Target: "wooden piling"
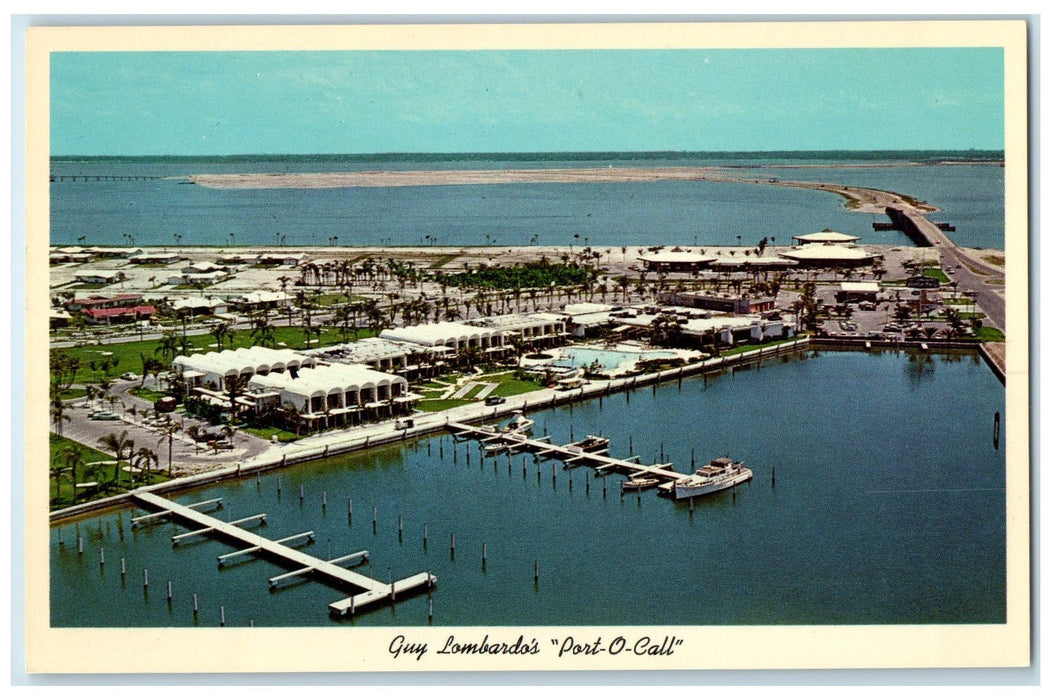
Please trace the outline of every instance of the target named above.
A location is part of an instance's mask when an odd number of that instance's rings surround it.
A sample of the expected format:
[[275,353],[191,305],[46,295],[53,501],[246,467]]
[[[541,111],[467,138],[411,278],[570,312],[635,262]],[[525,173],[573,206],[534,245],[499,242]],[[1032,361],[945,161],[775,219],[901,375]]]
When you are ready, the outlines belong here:
[[170,603],[171,602],[173,597],[172,592],[172,584],[171,580],[167,580],[167,599]]
[[148,571],[145,567],[143,570],[143,587],[146,588],[148,587]]
[[83,538],[82,536],[78,536],[77,540],[78,550],[78,554],[82,555],[83,553]]
[[324,511],[327,507],[327,491],[323,491],[322,506],[322,508]]
[[225,611],[224,606],[220,606],[220,624],[221,626],[225,626]]
[[428,623],[433,622],[433,599],[431,599],[427,602],[429,603],[428,616]]
[[428,541],[428,528],[427,524],[424,524],[423,535],[423,546],[426,551]]
[[[277,478],[277,493],[280,494],[282,489],[281,482],[281,478],[279,475]],[[284,462],[284,454],[282,458]]]
[[402,539],[403,533],[403,516],[399,515],[398,526],[398,531],[399,543]]
[[100,547],[100,567],[104,567],[105,562],[104,549],[103,547]]
[[124,577],[126,573],[125,559],[122,557],[120,561],[120,573],[122,577]]
[[534,564],[534,582],[537,583],[539,579],[539,561],[535,559]]
[[352,506],[352,499],[348,499],[348,512],[347,510],[348,518],[348,522],[352,522],[353,509]]
[[455,533],[450,533],[450,555],[453,559],[455,555]]
[[195,592],[193,595],[193,614],[196,616],[198,613],[198,594]]
[[486,567],[487,555],[487,543],[483,543],[482,560],[482,565],[483,571]]
[[375,535],[377,528],[377,508],[375,505],[373,508],[373,512],[372,525],[374,533]]
[[302,483],[300,486],[299,495],[299,499],[301,503],[303,502],[304,498],[304,486]]

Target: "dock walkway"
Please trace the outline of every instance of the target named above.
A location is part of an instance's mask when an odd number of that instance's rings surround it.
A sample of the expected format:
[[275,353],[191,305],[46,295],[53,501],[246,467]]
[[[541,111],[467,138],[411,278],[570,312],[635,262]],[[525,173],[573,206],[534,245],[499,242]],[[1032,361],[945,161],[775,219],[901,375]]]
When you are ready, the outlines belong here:
[[671,464],[644,465],[633,461],[616,458],[604,453],[594,452],[584,452],[570,445],[559,445],[513,433],[495,433],[491,427],[479,427],[451,421],[447,424],[447,429],[458,439],[477,439],[491,444],[495,441],[503,443],[511,450],[518,452],[528,451],[538,456],[553,457],[567,463],[589,464],[599,471],[615,471],[628,474],[633,478],[644,476],[664,481],[675,481],[688,475],[670,469]]
[[329,604],[331,614],[341,616],[385,600],[395,601],[398,595],[425,586],[429,588],[436,584],[436,578],[426,572],[388,583],[378,581],[338,565],[333,561],[326,561],[193,509],[148,492],[139,490],[131,493],[135,501],[146,506],[158,509],[200,527],[199,533],[215,534],[277,559],[300,574],[311,574],[319,576],[338,586],[360,588],[362,592]]

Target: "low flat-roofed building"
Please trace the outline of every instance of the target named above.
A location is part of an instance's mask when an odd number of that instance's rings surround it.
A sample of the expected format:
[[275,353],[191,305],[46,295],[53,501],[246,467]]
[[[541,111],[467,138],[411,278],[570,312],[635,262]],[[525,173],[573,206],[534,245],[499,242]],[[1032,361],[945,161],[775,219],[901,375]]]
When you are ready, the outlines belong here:
[[292,297],[287,292],[268,290],[263,289],[251,292],[235,298],[232,301],[232,305],[241,310],[247,311],[265,308],[282,308],[288,306]]
[[683,250],[677,248],[670,250],[661,250],[640,255],[638,259],[644,268],[648,270],[662,272],[692,272],[707,268],[716,258],[712,256]]
[[193,284],[212,285],[228,278],[229,274],[223,270],[215,270],[210,272],[186,273],[171,276],[168,280],[169,284],[177,285],[184,284]]
[[101,285],[109,285],[118,282],[123,276],[122,272],[115,270],[80,270],[75,274],[74,278],[76,282],[84,284]]
[[133,264],[166,265],[175,263],[188,258],[184,255],[167,252],[153,252],[145,253],[145,252],[130,257],[129,262]]
[[658,302],[665,305],[695,308],[737,314],[761,313],[772,310],[775,305],[774,297],[753,297],[715,292],[660,292],[658,296]]
[[301,265],[309,260],[309,256],[304,253],[290,253],[277,251],[259,254],[258,264],[263,265],[281,265],[295,267]]
[[70,310],[119,308],[135,306],[143,303],[143,295],[136,293],[127,293],[107,296],[92,295],[87,297],[76,298],[66,304],[66,307]]
[[258,263],[260,258],[259,254],[252,254],[237,252],[224,253],[219,254],[217,258],[217,263],[221,265],[249,265]]
[[185,274],[199,274],[216,272],[217,271],[226,272],[226,267],[207,261],[199,261],[197,262],[193,262],[181,268],[181,272]]
[[100,258],[129,258],[143,253],[143,248],[131,248],[100,246],[86,248],[84,252],[90,252]]
[[875,281],[845,281],[840,284],[840,288],[835,295],[838,302],[843,303],[855,301],[866,301],[875,302],[881,289],[880,283]]
[[213,315],[220,314],[224,314],[228,312],[229,305],[227,301],[218,297],[188,297],[171,301],[169,305],[174,313],[179,316],[188,315],[209,314]]
[[94,324],[125,323],[143,319],[147,319],[157,312],[153,305],[134,305],[134,306],[102,308],[86,308],[81,311],[89,322]]
[[93,254],[85,252],[67,253],[55,251],[49,253],[49,264],[54,264],[75,263],[80,264],[89,262],[95,258]]
[[256,375],[288,372],[295,374],[303,368],[313,367],[318,363],[315,358],[286,349],[277,349],[258,346],[189,355],[180,355],[173,360],[173,368],[182,372],[183,379],[188,390],[203,388],[218,392],[227,391],[226,379],[239,376],[247,380]]
[[743,254],[739,256],[720,256],[710,264],[710,269],[719,271],[734,270],[750,271],[761,270],[781,270],[797,266],[798,262],[776,255],[751,255]]
[[724,345],[733,345],[743,342],[759,342],[795,336],[795,326],[793,317],[776,314],[716,315],[685,307],[666,307],[658,311],[651,307],[633,316],[616,318],[620,325],[649,328],[656,319],[662,316],[672,318],[679,323],[681,335],[684,339],[684,344],[701,345],[706,337],[714,337]]
[[854,267],[872,264],[876,256],[861,248],[842,245],[812,243],[782,252],[781,255],[798,262],[801,266],[810,267]]
[[68,326],[72,320],[72,316],[66,309],[51,307],[49,310],[49,327],[53,329],[56,328],[60,328]]

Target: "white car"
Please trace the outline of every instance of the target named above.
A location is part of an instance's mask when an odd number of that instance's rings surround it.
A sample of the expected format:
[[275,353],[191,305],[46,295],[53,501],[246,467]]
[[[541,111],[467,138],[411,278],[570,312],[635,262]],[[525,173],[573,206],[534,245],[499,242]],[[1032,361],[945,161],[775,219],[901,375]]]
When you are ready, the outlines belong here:
[[139,376],[133,372],[128,371],[122,374],[120,378],[123,380],[134,381],[139,379]]

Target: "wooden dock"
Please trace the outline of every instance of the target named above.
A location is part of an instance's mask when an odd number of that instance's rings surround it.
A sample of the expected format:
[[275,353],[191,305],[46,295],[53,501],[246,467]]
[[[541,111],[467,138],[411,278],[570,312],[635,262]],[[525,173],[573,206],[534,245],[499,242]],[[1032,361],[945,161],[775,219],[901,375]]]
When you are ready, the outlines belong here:
[[[436,577],[426,572],[388,583],[378,581],[338,565],[347,556],[326,561],[281,543],[297,537],[303,537],[306,533],[275,541],[241,528],[234,523],[223,521],[194,509],[145,491],[134,491],[130,494],[136,502],[165,514],[192,523],[200,528],[193,533],[212,535],[240,543],[244,547],[235,554],[259,553],[267,555],[289,567],[294,575],[315,575],[338,587],[359,589],[354,595],[329,604],[330,614],[337,616],[354,613],[366,607],[384,601],[394,602],[398,596],[423,587],[430,588],[436,584]],[[366,551],[351,556],[360,559],[368,556]],[[184,535],[175,535],[172,540],[176,542]],[[248,519],[259,519],[258,515]],[[275,579],[289,576],[283,575]]]
[[472,426],[468,424],[456,422],[449,422],[446,427],[457,440],[478,440],[488,446],[498,442],[508,451],[533,453],[537,460],[554,458],[573,466],[585,465],[593,467],[599,472],[615,472],[627,475],[631,478],[643,477],[654,478],[662,482],[670,482],[683,478],[688,475],[673,470],[671,464],[644,465],[630,459],[621,459],[613,457],[604,452],[585,452],[571,445],[559,445],[548,442],[547,437],[536,439],[513,433],[499,432],[490,426]]

